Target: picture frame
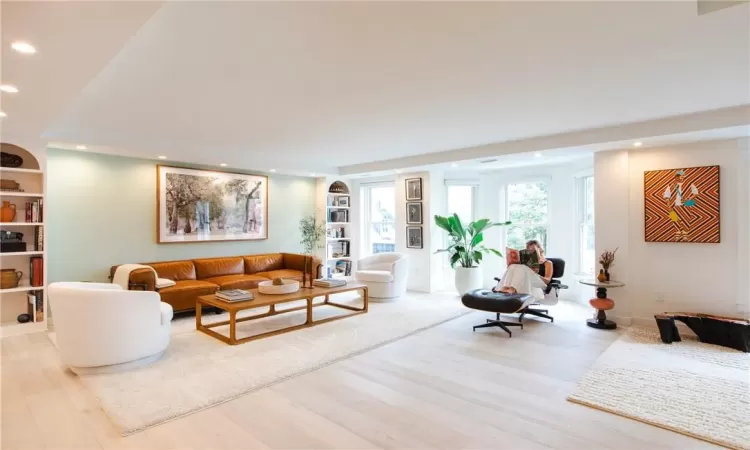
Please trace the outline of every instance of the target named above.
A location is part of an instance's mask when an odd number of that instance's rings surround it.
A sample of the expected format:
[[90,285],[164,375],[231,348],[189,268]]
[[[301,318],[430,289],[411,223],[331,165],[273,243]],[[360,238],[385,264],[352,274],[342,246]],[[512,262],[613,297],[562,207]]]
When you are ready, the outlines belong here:
[[422,203],[420,202],[406,202],[406,209],[407,212],[406,217],[406,224],[423,224]]
[[408,179],[405,179],[405,195],[406,201],[419,201],[423,200],[422,183],[422,178],[412,178]]
[[344,207],[347,207],[347,209],[350,205],[350,197],[348,196],[339,196],[337,197],[336,198],[335,203],[338,203],[334,206]]
[[181,243],[256,240],[268,239],[268,178],[265,176],[157,165],[157,243]]
[[421,226],[406,226],[406,238],[407,248],[419,249],[423,249],[423,234]]
[[644,238],[645,242],[720,243],[721,214],[720,207],[720,166],[706,166],[644,171]]

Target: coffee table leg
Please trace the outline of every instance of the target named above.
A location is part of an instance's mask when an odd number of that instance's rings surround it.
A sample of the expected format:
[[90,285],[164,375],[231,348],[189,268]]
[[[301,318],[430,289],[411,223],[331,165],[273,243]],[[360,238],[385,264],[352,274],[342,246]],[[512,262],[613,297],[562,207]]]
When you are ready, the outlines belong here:
[[236,336],[236,312],[234,311],[230,311],[229,324],[230,329],[229,332],[230,333],[229,340],[230,345],[234,345],[237,343]]
[[[310,297],[306,299],[307,303],[307,317],[306,324],[310,326],[313,322],[313,299],[314,298]],[[326,295],[326,301],[327,299],[328,295],[327,297]]]
[[195,314],[196,322],[196,329],[201,329],[202,327],[202,303],[198,300],[196,303],[196,316]]
[[362,288],[362,295],[364,304],[363,309],[364,313],[368,311],[369,303],[369,294],[368,289],[366,286]]

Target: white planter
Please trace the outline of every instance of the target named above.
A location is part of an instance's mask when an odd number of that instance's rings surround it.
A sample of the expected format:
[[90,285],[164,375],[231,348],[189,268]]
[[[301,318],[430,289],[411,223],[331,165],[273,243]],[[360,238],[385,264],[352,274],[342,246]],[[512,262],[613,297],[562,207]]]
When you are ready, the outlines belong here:
[[300,289],[298,281],[284,279],[282,285],[273,285],[273,280],[259,282],[258,287],[258,292],[263,294],[280,295],[284,294],[288,294],[296,292]]
[[483,275],[481,267],[463,268],[465,267],[455,267],[455,286],[460,296],[472,290],[481,288]]

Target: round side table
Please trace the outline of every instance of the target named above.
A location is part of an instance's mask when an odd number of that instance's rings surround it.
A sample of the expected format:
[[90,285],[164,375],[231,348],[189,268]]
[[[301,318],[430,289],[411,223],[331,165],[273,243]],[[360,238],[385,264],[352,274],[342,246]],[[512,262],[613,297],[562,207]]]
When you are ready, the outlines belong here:
[[597,311],[596,317],[587,320],[587,325],[592,328],[612,330],[617,327],[616,323],[610,320],[607,320],[605,310],[611,310],[614,306],[614,301],[607,297],[607,289],[612,288],[622,287],[626,284],[616,281],[609,281],[601,282],[596,279],[587,279],[585,280],[580,280],[580,284],[596,287],[597,291],[596,298],[591,298],[590,303]]

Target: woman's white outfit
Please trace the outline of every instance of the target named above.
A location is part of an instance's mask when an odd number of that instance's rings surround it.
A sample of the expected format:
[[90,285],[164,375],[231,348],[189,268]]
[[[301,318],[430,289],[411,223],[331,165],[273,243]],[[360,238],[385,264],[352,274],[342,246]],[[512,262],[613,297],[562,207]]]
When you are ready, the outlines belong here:
[[511,264],[507,269],[504,275],[496,288],[497,291],[506,286],[513,287],[518,294],[530,294],[537,299],[544,299],[544,290],[547,286],[542,277],[527,266],[522,264]]

